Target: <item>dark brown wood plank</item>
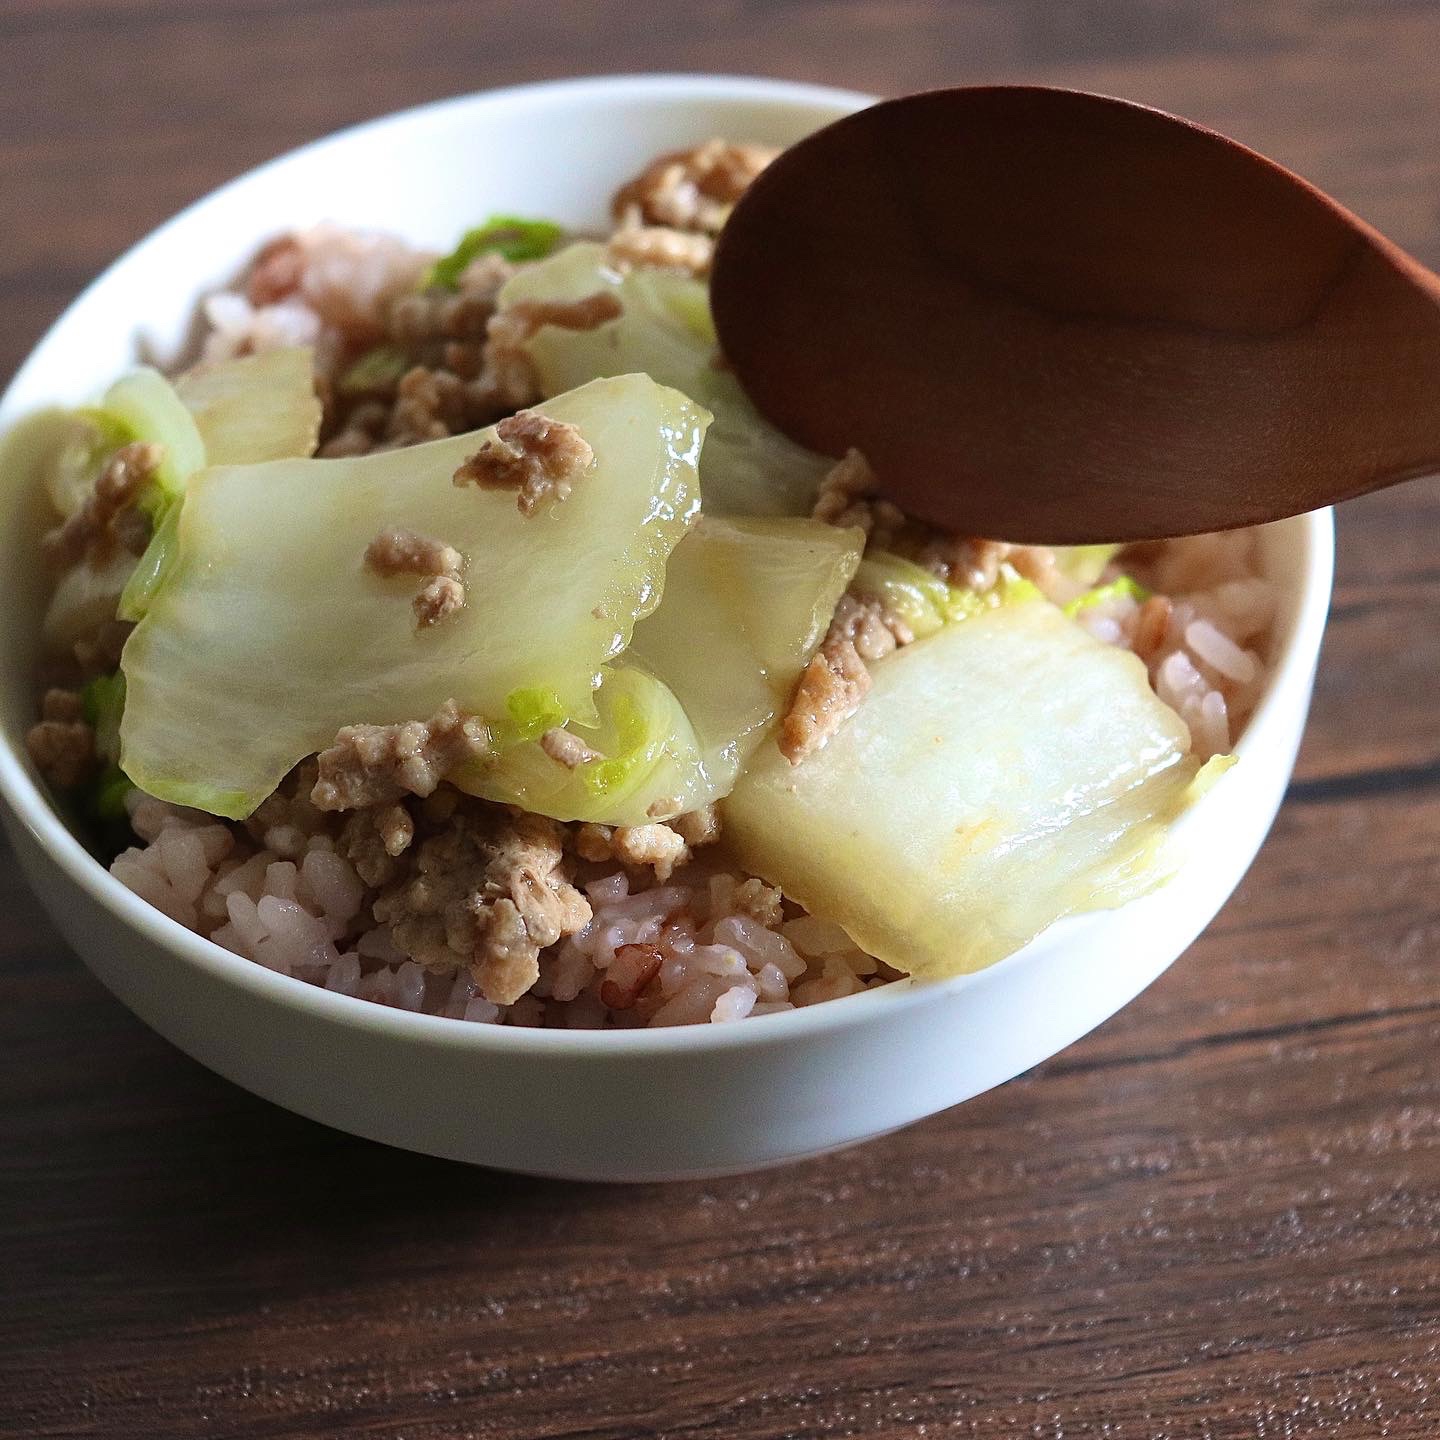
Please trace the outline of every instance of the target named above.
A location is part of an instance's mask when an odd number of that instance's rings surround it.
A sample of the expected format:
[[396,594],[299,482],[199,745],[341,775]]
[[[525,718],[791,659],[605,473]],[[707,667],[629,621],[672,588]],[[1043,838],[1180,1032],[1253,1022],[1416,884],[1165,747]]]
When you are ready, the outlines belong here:
[[[563,1186],[478,1172],[353,1141],[266,1106],[206,1073],[142,1029],[68,955],[5,856],[0,879],[0,1438],[14,1437],[598,1437],[955,1436],[1196,1440],[1324,1436],[1417,1440],[1440,1433],[1440,844],[1440,482],[1352,504],[1342,518],[1338,597],[1297,782],[1262,858],[1217,923],[1159,984],[1093,1036],[1015,1083],[887,1140],[812,1164],[732,1181],[634,1189]],[[583,7],[428,0],[12,0],[0,10],[0,51],[23,82],[0,91],[1,370],[9,371],[88,276],[168,213],[231,174],[324,129],[437,95],[555,74],[652,68],[754,70],[890,91],[952,81],[1025,78],[1109,90],[1197,116],[1307,172],[1431,263],[1440,263],[1440,5],[1197,0],[692,0],[595,0]]]

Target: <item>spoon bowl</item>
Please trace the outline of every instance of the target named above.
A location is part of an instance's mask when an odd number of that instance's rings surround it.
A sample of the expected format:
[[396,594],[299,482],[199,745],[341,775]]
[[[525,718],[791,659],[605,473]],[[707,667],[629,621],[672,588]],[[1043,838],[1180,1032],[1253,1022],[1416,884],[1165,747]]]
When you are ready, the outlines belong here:
[[721,232],[711,284],[716,323],[725,356],[762,412],[796,440],[831,455],[857,446],[873,464],[882,492],[912,513],[957,532],[1054,545],[1153,538],[1265,523],[1435,470],[1440,456],[1440,280],[1316,187],[1235,141],[1153,108],[1081,92],[1029,86],[939,90],[891,100],[839,120],[786,151],[754,183]]

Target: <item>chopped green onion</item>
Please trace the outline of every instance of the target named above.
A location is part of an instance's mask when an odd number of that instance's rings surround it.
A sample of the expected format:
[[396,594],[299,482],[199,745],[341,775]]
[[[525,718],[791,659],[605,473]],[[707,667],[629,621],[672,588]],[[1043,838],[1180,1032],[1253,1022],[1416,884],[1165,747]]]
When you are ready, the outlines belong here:
[[902,618],[918,639],[939,630],[948,617],[954,593],[944,580],[911,561],[884,549],[871,549],[864,554],[851,585],[854,594],[879,600],[887,611]]
[[563,235],[562,227],[552,222],[497,214],[480,226],[467,232],[453,251],[435,262],[423,278],[422,288],[457,289],[464,270],[482,253],[497,253],[512,263],[543,259],[552,252]]
[[119,753],[119,732],[125,697],[125,679],[123,673],[118,672],[97,677],[86,684],[81,692],[84,718],[95,732],[97,752],[108,761],[117,761]]
[[411,361],[399,347],[382,345],[369,350],[348,367],[337,383],[339,390],[346,394],[356,394],[384,388],[398,381],[410,367]]
[[126,815],[126,801],[130,793],[137,788],[116,762],[111,762],[105,769],[96,783],[91,798],[94,813],[102,821],[122,820]]

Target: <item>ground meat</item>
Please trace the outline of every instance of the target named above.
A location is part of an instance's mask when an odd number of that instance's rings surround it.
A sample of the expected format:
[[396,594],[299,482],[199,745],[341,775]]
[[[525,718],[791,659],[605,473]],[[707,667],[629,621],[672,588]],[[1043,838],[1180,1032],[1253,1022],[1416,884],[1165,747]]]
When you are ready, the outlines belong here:
[[46,535],[43,543],[46,554],[54,564],[64,569],[83,558],[92,565],[103,561],[118,547],[142,550],[149,531],[148,524],[136,522],[130,511],[145,485],[151,480],[164,458],[164,446],[150,442],[135,442],[119,447],[105,464],[82,506],[61,525]]
[[654,823],[645,825],[612,827],[596,824],[582,824],[574,836],[576,852],[584,859],[594,862],[602,862],[613,859],[633,868],[651,868],[661,883],[669,879],[674,870],[691,858],[691,852],[683,837],[668,824]]
[[71,650],[83,675],[87,678],[113,673],[118,667],[124,646],[135,626],[133,622],[110,620],[104,622],[93,631],[74,642]]
[[1010,556],[1013,547],[1004,542],[975,538],[952,536],[936,533],[922,541],[915,549],[913,557],[918,564],[953,585],[982,592],[992,588],[998,578],[1000,565]]
[[428,289],[403,296],[392,302],[387,318],[387,336],[396,343],[413,348],[436,342],[455,341],[483,343],[489,321],[495,311],[499,290],[514,273],[514,267],[497,254],[489,253],[478,258],[463,272],[457,290]]
[[593,749],[577,736],[562,727],[555,727],[542,734],[539,743],[542,750],[550,758],[572,770],[583,764],[603,759],[602,753]]
[[709,882],[709,908],[712,915],[738,913],[748,915],[768,928],[776,929],[784,917],[784,898],[780,889],[766,884],[763,880],[753,877],[742,880],[732,874],[723,872],[712,876]]
[[539,977],[539,951],[582,928],[591,917],[591,907],[565,874],[562,826],[541,816],[506,812],[502,807],[478,805],[456,814],[445,830],[416,846],[408,873],[385,888],[372,907],[378,923],[390,926],[394,943],[420,965],[437,970],[468,964],[484,997],[495,1004],[513,1004]]
[[499,387],[486,372],[485,358],[489,324],[496,312],[499,291],[516,268],[494,252],[480,256],[462,273],[456,291],[433,288],[407,294],[392,302],[386,321],[387,339],[422,367],[432,371],[444,370],[463,382],[482,381],[467,399],[472,411],[483,404],[496,410],[481,423],[488,423],[510,406],[500,404]]
[[865,531],[868,542],[882,548],[889,545],[905,524],[905,517],[899,508],[889,502],[875,497],[876,477],[864,455],[852,447],[822,478],[812,512],[813,518],[841,527],[857,526]]
[[718,810],[714,804],[707,804],[677,817],[670,825],[692,849],[716,842],[721,834],[721,824]]
[[982,593],[993,588],[999,579],[1001,566],[1007,564],[1049,596],[1064,584],[1053,549],[1042,546],[1017,545],[982,538],[951,536],[933,530],[913,528],[899,548],[906,556],[952,585]]
[[80,692],[60,687],[50,687],[43,695],[40,708],[42,720],[65,722],[72,722],[84,718],[84,700]]
[[[871,626],[868,608],[844,595],[826,637],[800,677],[790,705],[780,725],[779,748],[792,765],[823,747],[857,709],[873,683],[856,640],[885,652],[879,634],[889,634],[882,625]],[[896,648],[891,634],[889,649]]]
[[579,331],[595,328],[623,313],[621,303],[611,291],[600,291],[572,302],[519,301],[494,315],[488,324],[484,358],[484,377],[498,401],[510,410],[535,403],[541,394],[534,368],[524,345],[543,327],[550,326]]
[[627,225],[613,233],[608,243],[608,254],[612,263],[622,269],[633,266],[682,270],[696,277],[708,276],[713,258],[714,242],[708,235],[661,226]]
[[294,294],[300,287],[306,264],[305,249],[295,235],[286,235],[275,238],[262,247],[253,264],[246,285],[246,297],[251,305],[258,307],[274,304]]
[[858,526],[866,532],[868,547],[893,550],[953,585],[981,592],[991,589],[998,580],[1002,563],[1008,563],[1048,595],[1061,583],[1053,549],[1040,546],[1018,546],[999,541],[950,535],[919,522],[909,520],[897,506],[876,496],[877,480],[863,454],[853,448],[822,479],[812,513],[813,517],[838,526]]
[[915,640],[915,634],[908,622],[879,599],[847,594],[841,598],[834,615],[848,630],[860,658],[868,663],[881,659]]
[[364,560],[366,568],[383,577],[410,574],[425,577],[426,581],[412,602],[419,629],[425,629],[464,607],[465,593],[461,576],[463,560],[459,551],[441,542],[390,526],[379,533],[366,549]]
[[1158,651],[1166,638],[1174,608],[1172,600],[1165,595],[1151,595],[1139,608],[1130,644],[1135,653],[1148,664]]
[[483,489],[515,490],[520,513],[529,516],[544,504],[559,503],[568,497],[575,481],[593,462],[593,451],[576,427],[532,411],[523,411],[498,423],[495,439],[487,441],[456,470],[453,478],[456,485],[474,484]]
[[734,205],[758,173],[780,153],[771,147],[712,139],[689,150],[670,152],[657,158],[640,175],[617,191],[611,203],[615,219],[632,224],[642,220],[647,224],[718,234]]
[[46,692],[41,705],[41,720],[30,728],[26,736],[27,749],[38,770],[53,785],[61,789],[73,788],[88,777],[97,764],[94,730],[83,718],[83,701],[78,692],[52,687]]
[[539,326],[533,323],[527,310],[512,307],[496,314],[489,323],[484,351],[484,375],[496,394],[511,410],[534,403],[542,397],[538,377],[525,345]]
[[440,576],[430,579],[420,590],[413,603],[419,629],[426,629],[462,609],[465,603],[465,592],[462,582],[452,577]]
[[612,1009],[623,1010],[633,1007],[640,993],[658,974],[664,959],[663,952],[654,945],[640,943],[619,946],[599,988],[599,997],[604,1004]]
[[384,441],[391,448],[441,438],[481,427],[513,407],[495,391],[495,387],[486,377],[468,381],[448,369],[414,366],[398,382],[395,399],[384,425]]
[[414,840],[415,823],[406,807],[398,802],[358,810],[348,815],[336,840],[336,851],[349,861],[367,886],[380,887],[392,881],[404,868],[397,862]]
[[327,437],[315,452],[319,458],[346,458],[369,453],[378,447],[384,435],[390,414],[390,405],[379,400],[367,399],[355,405],[340,418],[334,419],[327,415]]
[[397,724],[347,726],[339,732],[333,745],[318,755],[318,776],[311,792],[312,803],[322,811],[347,810],[393,802],[405,794],[429,796],[449,772],[467,762],[484,758],[490,754],[490,733],[483,720],[460,711],[452,699],[427,721],[410,721]]

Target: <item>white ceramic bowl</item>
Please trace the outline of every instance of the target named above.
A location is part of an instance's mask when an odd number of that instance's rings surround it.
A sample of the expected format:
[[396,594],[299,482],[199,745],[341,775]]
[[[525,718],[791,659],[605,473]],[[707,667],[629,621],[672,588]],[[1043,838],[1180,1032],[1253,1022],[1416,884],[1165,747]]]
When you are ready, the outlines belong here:
[[[786,1161],[873,1137],[965,1100],[1042,1061],[1112,1015],[1166,968],[1221,908],[1255,855],[1281,802],[1305,718],[1330,590],[1333,538],[1329,512],[1274,525],[1264,536],[1264,566],[1283,589],[1271,687],[1238,747],[1241,762],[1183,823],[1190,861],[1168,886],[1120,910],[1061,922],[1019,954],[977,975],[922,987],[908,982],[808,1009],[721,1026],[605,1033],[507,1029],[399,1012],[317,989],[237,958],[167,919],[114,881],[58,820],[25,757],[22,737],[32,712],[31,673],[43,582],[34,550],[40,511],[19,465],[0,478],[0,705],[0,781],[6,829],[29,879],[65,937],[122,1003],[188,1054],[249,1090],[319,1121],[394,1145],[501,1168],[573,1178],[640,1180],[724,1173]],[[134,361],[138,344],[163,358],[181,348],[199,294],[229,279],[266,235],[320,219],[391,229],[438,248],[492,209],[597,224],[612,187],[655,153],[719,134],[783,144],[867,102],[866,96],[771,81],[680,76],[586,80],[520,88],[440,103],[361,126],[277,160],[199,202],[136,246],[81,295],[43,340],[0,403],[5,425],[46,404],[89,398]]]

